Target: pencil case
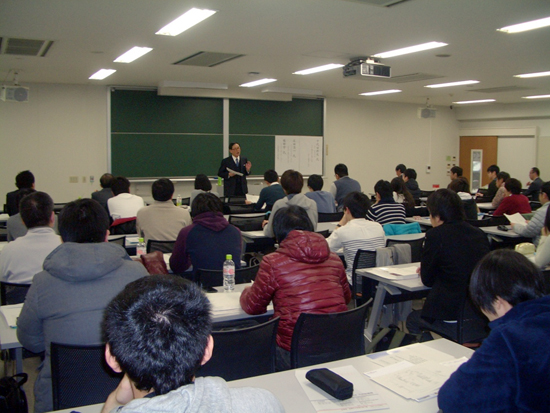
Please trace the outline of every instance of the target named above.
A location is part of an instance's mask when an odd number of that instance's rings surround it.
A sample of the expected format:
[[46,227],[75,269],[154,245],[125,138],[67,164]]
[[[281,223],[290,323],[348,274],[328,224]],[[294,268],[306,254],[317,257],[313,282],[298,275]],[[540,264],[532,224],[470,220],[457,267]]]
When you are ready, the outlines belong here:
[[353,395],[353,383],[349,382],[339,375],[326,368],[321,368],[319,369],[314,369],[307,372],[306,377],[309,381],[330,395],[340,400],[350,399]]

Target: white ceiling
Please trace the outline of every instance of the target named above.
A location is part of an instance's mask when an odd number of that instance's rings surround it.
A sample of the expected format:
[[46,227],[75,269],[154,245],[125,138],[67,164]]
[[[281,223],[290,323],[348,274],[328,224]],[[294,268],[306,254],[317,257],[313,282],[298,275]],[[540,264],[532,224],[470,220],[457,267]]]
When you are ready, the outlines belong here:
[[[321,90],[324,96],[424,104],[429,97],[431,105],[450,105],[453,101],[493,98],[502,103],[525,102],[524,95],[550,94],[550,78],[526,79],[513,78],[515,74],[550,71],[550,27],[517,34],[507,34],[496,31],[499,27],[550,16],[550,0],[410,0],[389,8],[343,0],[0,0],[0,37],[51,40],[55,42],[45,57],[31,57],[0,55],[0,82],[13,82],[13,70],[19,70],[19,83],[59,83],[137,86],[156,86],[162,81],[176,81],[226,83],[230,89],[223,93],[258,93],[267,86],[260,86],[251,91],[237,87],[242,83],[265,77],[277,78],[272,87]],[[398,84],[387,81],[344,79],[340,69],[307,76],[292,75],[294,71],[329,63],[348,63],[350,59],[422,43],[436,41],[448,43],[447,47],[382,60],[392,67],[392,77],[420,73],[445,76],[439,79]],[[192,7],[219,10],[214,16],[176,37],[156,36],[154,32]],[[176,61],[200,51],[236,53],[245,56],[212,68],[172,65]],[[153,51],[131,64],[112,63],[114,59],[135,45],[153,47]],[[440,89],[426,89],[425,84],[477,79],[480,84]],[[92,81],[87,78],[100,68],[118,69],[115,74],[102,81]],[[359,93],[395,88],[402,89],[403,93],[374,97],[361,97]],[[531,90],[490,93],[475,92],[470,90],[500,87],[527,87]],[[259,71],[259,77],[248,74]],[[435,57],[446,53],[450,57]]]

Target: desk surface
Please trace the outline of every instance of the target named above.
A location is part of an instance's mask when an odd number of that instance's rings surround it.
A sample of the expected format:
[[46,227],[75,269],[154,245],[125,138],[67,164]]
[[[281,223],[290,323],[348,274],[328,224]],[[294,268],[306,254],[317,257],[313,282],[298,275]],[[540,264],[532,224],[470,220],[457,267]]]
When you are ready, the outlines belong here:
[[[335,228],[338,222],[322,222],[317,224],[317,230],[315,231],[321,232],[319,231],[329,230],[329,232],[332,232]],[[264,235],[263,230],[259,230],[257,231],[243,231],[241,232],[243,236],[254,239],[261,238],[269,238]]]
[[[295,370],[287,371],[229,382],[229,387],[243,387],[247,386],[264,388],[275,394],[283,405],[287,413],[315,413],[315,410],[295,376]],[[362,373],[380,368],[380,366],[375,364],[367,355],[351,358],[309,367],[304,370],[322,367],[333,368],[352,365],[360,373],[371,387],[388,405],[390,409],[378,410],[381,412],[434,413],[438,412],[437,399],[433,398],[422,402],[407,400],[386,388],[374,382]],[[464,357],[470,358],[474,351],[444,339],[440,339],[429,342],[413,345],[440,351],[456,358]],[[87,406],[59,411],[56,413],[68,413],[75,411],[82,413],[99,413],[103,404]]]
[[408,291],[418,291],[430,289],[423,284],[419,276],[415,278],[398,280],[400,279],[389,279],[381,276],[376,272],[382,268],[400,268],[414,266],[418,267],[420,263],[416,262],[416,263],[401,264],[392,266],[358,269],[357,273],[364,277],[372,279],[385,284],[389,285]]
[[479,209],[489,211],[496,210],[497,208],[493,206],[491,202],[482,202],[476,204]]

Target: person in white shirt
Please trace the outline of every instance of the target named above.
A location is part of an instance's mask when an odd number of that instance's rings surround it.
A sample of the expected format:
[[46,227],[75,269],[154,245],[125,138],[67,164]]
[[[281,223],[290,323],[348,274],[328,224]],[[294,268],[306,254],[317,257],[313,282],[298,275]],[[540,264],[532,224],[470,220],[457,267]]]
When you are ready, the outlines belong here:
[[127,178],[120,176],[114,180],[111,187],[114,197],[107,200],[109,213],[112,219],[114,220],[122,218],[127,218],[136,217],[139,210],[146,205],[141,197],[131,194],[130,193],[130,183]]
[[340,222],[327,240],[331,251],[335,252],[343,248],[345,258],[347,266],[346,271],[348,280],[352,285],[352,268],[357,250],[361,249],[373,251],[386,245],[385,233],[381,224],[367,220],[365,217],[367,212],[370,207],[370,202],[367,195],[354,191],[345,196],[343,202],[344,214]]

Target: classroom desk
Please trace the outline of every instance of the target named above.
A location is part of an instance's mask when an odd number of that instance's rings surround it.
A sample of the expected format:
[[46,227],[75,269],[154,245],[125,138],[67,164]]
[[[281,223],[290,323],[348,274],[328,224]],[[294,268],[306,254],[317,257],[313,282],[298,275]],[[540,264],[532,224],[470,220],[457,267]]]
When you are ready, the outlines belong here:
[[[241,234],[245,237],[252,239],[270,238],[264,235],[263,230],[259,230],[257,231],[242,231]],[[322,231],[327,230],[331,232],[335,229],[338,222],[322,222],[317,224],[317,230],[315,230],[319,232]]]
[[408,234],[390,235],[386,235],[386,240],[389,241],[412,241],[425,238],[425,233],[416,233],[414,234]]
[[[240,295],[244,288],[252,284],[236,284],[234,293],[223,293],[223,287],[217,287],[222,292],[206,294],[212,305],[212,318],[213,322],[218,322],[236,320],[250,318],[255,316],[246,314],[240,305]],[[16,355],[16,373],[23,372],[22,363],[22,347],[17,338],[16,328],[9,326],[3,311],[16,311],[20,312],[23,304],[14,304],[16,305],[0,306],[0,350],[15,349]],[[273,306],[270,305],[264,315],[273,315]]]
[[[297,380],[295,374],[295,369],[287,371],[228,382],[229,387],[257,387],[269,390],[280,400],[287,413],[315,413],[315,409]],[[386,388],[374,382],[362,373],[380,368],[369,356],[359,356],[351,358],[303,368],[307,371],[316,368],[326,367],[331,369],[346,366],[352,366],[359,372],[369,385],[388,405],[389,409],[377,410],[381,412],[400,413],[404,412],[411,413],[438,413],[437,398],[433,398],[420,402],[406,399]],[[455,358],[465,357],[469,358],[474,354],[472,350],[445,339],[440,339],[432,341],[408,346],[411,350],[418,346],[425,349],[443,352]],[[103,404],[92,405],[57,411],[56,413],[70,413],[74,411],[81,413],[99,413]]]
[[429,217],[407,217],[406,216],[405,221],[409,223],[418,222],[423,228],[424,226],[423,230],[426,230],[429,226],[430,228],[433,226]]
[[491,202],[480,202],[482,203],[477,203],[476,205],[479,209],[481,211],[492,211],[497,209],[495,206],[494,208]]
[[357,273],[364,277],[369,278],[378,282],[375,298],[365,333],[365,335],[369,341],[372,341],[373,335],[379,321],[382,310],[385,297],[387,292],[393,295],[401,294],[400,289],[412,292],[417,291],[429,290],[429,287],[424,286],[419,276],[413,279],[393,280],[380,276],[381,268],[396,268],[412,266],[412,265],[419,266],[419,263],[410,263],[392,266],[358,269]]

